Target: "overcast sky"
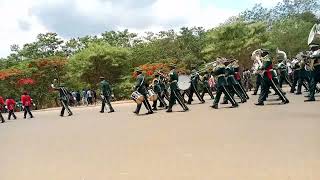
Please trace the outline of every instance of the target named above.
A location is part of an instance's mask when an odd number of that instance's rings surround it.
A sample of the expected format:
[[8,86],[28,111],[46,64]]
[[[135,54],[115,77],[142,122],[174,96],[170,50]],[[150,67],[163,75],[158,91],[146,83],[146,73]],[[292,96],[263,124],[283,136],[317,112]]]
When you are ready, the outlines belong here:
[[25,43],[34,41],[38,33],[55,32],[65,39],[87,35],[93,35],[98,34],[107,30],[119,30],[128,29],[134,32],[158,31],[168,29],[175,29],[184,26],[202,26],[206,28],[211,28],[223,22],[231,16],[235,15],[257,3],[261,3],[267,7],[271,7],[281,0],[0,0],[0,57],[6,57],[10,52],[10,45],[15,44],[23,45]]

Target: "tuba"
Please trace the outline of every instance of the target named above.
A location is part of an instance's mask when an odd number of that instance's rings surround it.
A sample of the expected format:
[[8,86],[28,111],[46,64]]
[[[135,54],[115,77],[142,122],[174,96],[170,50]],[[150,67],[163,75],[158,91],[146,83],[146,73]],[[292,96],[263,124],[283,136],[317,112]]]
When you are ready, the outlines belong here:
[[312,28],[309,34],[308,43],[308,45],[315,44],[320,44],[320,24],[315,24]]

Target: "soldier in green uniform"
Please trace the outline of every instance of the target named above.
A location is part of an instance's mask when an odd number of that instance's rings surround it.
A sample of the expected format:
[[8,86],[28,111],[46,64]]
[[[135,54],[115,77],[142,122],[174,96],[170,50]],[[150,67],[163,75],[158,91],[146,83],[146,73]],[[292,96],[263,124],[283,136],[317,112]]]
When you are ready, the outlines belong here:
[[310,95],[307,101],[306,99],[305,102],[311,102],[315,101],[315,92],[317,87],[317,83],[319,83],[320,81],[320,48],[319,44],[312,44],[311,43],[310,48],[312,52],[312,55],[308,55],[310,56],[308,57],[310,60],[309,64],[311,71],[310,91]]
[[262,77],[259,73],[255,73],[256,79],[254,93],[251,95],[257,95],[258,93],[259,88],[261,87],[262,81]]
[[110,85],[108,81],[106,81],[104,77],[100,77],[101,82],[100,83],[101,95],[102,101],[102,105],[100,113],[104,113],[105,106],[106,102],[109,107],[110,111],[107,113],[110,113],[115,112],[113,107],[112,106],[110,101],[112,97],[112,90]]
[[307,92],[308,90],[309,92],[310,78],[310,71],[308,71],[305,69],[306,65],[305,66],[305,61],[303,58],[299,64],[299,65],[301,68],[299,72],[298,85],[298,86],[297,90],[296,95],[301,95],[302,93],[302,86],[304,86]]
[[54,84],[52,84],[52,88],[59,92],[59,99],[61,103],[62,108],[61,111],[60,116],[63,117],[64,115],[65,110],[67,110],[69,116],[72,116],[73,114],[69,107],[70,97],[68,90],[66,89],[63,83],[60,83],[57,88],[57,81],[56,78]]
[[274,76],[272,67],[272,62],[270,58],[269,59],[269,54],[268,50],[262,50],[262,51],[261,55],[263,63],[263,67],[261,67],[261,70],[264,70],[262,87],[260,96],[259,97],[258,103],[254,104],[262,106],[264,105],[264,101],[267,99],[270,87],[271,87],[280,98],[281,99],[283,104],[285,104],[289,103],[289,101],[283,93],[278,87],[274,81]]
[[152,86],[154,91],[157,95],[158,96],[157,100],[153,101],[153,106],[152,104],[153,110],[157,110],[157,104],[158,100],[160,102],[160,106],[163,105],[162,107],[165,107],[167,109],[168,107],[162,96],[162,91],[161,86],[159,82],[160,82],[160,77],[157,73],[154,78]]
[[249,99],[249,97],[243,86],[240,73],[240,67],[238,63],[238,60],[231,60],[233,61],[232,68],[234,73],[233,74],[233,75],[235,79],[238,83],[237,83],[234,85],[236,90],[240,93],[240,95],[246,98],[247,99]]
[[223,92],[227,99],[227,100],[231,102],[232,103],[232,107],[238,107],[238,104],[230,94],[230,92],[226,89],[227,83],[225,76],[226,67],[225,66],[223,63],[223,60],[220,59],[216,61],[218,65],[215,69],[213,73],[217,78],[217,89],[216,96],[214,100],[213,104],[211,107],[215,109],[218,109],[218,104],[220,100],[222,94]]
[[211,78],[212,69],[210,69],[204,74],[203,79],[203,91],[201,95],[202,100],[207,92],[210,95],[211,99],[214,99],[214,96],[209,83],[210,76]]
[[201,96],[200,95],[198,91],[198,83],[200,79],[200,76],[195,67],[196,66],[193,66],[193,70],[191,72],[191,88],[190,86],[188,97],[189,97],[188,100],[187,104],[191,104],[192,102],[193,97],[194,93],[195,93],[201,103],[205,103],[205,102]]
[[284,82],[288,84],[291,88],[292,85],[288,78],[287,65],[286,67],[287,61],[287,56],[285,52],[281,51],[280,52],[277,48],[277,59],[278,63],[277,67],[279,75],[279,87],[282,88]]
[[[136,79],[135,90],[137,91],[144,96],[144,100],[143,103],[145,107],[148,111],[147,115],[148,114],[153,114],[153,112],[150,104],[148,100],[147,93],[148,95],[146,84],[145,76],[143,74],[141,69],[137,67],[136,72],[138,75]],[[137,107],[135,111],[133,112],[138,115],[141,109],[142,104],[137,104]]]
[[[226,60],[224,64],[226,66],[225,70],[226,74],[225,74],[227,82],[226,89],[228,90],[231,97],[234,98],[235,93],[240,99],[242,104],[243,103],[246,102],[246,97],[238,90],[240,89],[235,86],[239,86],[239,82],[236,80],[234,75],[235,75],[234,69],[231,63],[234,61],[232,60],[227,61]],[[220,104],[228,104],[228,99],[226,95],[224,97],[224,101]]]
[[172,108],[175,103],[175,101],[177,101],[183,109],[184,111],[188,111],[189,109],[185,104],[183,99],[178,88],[178,83],[177,85],[178,79],[178,75],[176,71],[176,65],[174,64],[170,64],[169,66],[171,70],[169,74],[170,91],[170,95],[169,106],[167,112],[172,112]]

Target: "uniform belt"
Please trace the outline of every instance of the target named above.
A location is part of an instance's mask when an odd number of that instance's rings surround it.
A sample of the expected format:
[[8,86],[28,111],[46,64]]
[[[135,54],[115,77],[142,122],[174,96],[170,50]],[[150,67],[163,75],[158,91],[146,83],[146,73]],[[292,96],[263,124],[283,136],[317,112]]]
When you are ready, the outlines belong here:
[[179,81],[175,80],[173,81],[171,81],[171,83],[175,83]]
[[226,76],[223,74],[221,74],[216,77],[219,77]]

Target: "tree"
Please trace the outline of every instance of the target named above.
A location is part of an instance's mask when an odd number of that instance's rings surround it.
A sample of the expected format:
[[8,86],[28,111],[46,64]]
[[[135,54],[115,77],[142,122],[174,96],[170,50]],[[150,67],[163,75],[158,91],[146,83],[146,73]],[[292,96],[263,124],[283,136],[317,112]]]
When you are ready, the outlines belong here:
[[234,23],[218,27],[214,29],[208,31],[206,40],[207,44],[203,52],[205,53],[207,59],[210,60],[214,59],[220,56],[225,57],[229,57],[238,59],[242,65],[247,67],[251,66],[252,62],[248,61],[250,55],[254,50],[262,47],[267,45],[267,41],[266,24],[261,22],[257,23],[248,23],[239,21]]

